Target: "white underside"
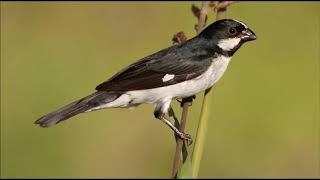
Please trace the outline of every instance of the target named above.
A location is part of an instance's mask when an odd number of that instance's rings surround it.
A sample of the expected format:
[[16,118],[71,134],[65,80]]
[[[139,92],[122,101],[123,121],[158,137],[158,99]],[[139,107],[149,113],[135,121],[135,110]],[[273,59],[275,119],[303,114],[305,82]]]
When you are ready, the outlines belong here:
[[221,78],[228,66],[231,57],[220,56],[220,57],[214,60],[214,61],[206,72],[197,78],[172,85],[158,88],[143,90],[129,91],[122,95],[114,101],[104,105],[95,108],[88,111],[90,111],[104,108],[119,107],[126,107],[140,104],[145,103],[153,103],[159,106],[165,106],[163,111],[167,111],[170,105],[171,100],[177,98],[181,98],[191,96],[207,89],[212,86]]

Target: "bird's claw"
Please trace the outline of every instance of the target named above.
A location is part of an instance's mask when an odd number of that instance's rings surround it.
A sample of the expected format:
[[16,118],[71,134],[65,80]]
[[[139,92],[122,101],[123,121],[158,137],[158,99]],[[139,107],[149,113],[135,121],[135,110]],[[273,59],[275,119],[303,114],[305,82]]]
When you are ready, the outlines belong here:
[[191,135],[184,133],[180,132],[178,135],[179,138],[185,141],[187,145],[191,145],[193,141]]

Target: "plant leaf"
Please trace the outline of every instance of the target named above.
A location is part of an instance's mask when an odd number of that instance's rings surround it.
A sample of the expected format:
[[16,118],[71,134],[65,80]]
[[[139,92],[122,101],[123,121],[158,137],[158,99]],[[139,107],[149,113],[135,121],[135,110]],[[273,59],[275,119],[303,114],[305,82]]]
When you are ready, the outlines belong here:
[[188,152],[188,149],[184,141],[183,145],[183,149],[182,147],[183,154],[182,152],[183,156],[183,161],[180,171],[178,172],[177,179],[188,179],[193,178],[192,173],[192,164],[190,156]]

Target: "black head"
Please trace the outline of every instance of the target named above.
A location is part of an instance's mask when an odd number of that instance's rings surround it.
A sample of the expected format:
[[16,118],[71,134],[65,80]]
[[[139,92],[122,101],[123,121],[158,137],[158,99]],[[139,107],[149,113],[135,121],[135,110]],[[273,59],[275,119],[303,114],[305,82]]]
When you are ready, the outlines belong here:
[[220,20],[216,21],[203,30],[198,36],[203,37],[207,39],[218,46],[219,47],[224,51],[227,51],[232,53],[232,54],[244,43],[248,41],[256,40],[256,36],[254,32],[248,28],[248,26],[241,22],[236,20],[228,19],[222,19],[224,20]]

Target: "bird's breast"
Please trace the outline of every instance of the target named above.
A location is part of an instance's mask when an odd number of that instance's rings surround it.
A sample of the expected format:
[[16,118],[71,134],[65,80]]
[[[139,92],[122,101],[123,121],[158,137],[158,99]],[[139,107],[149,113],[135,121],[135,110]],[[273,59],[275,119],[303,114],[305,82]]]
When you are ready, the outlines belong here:
[[210,87],[220,79],[223,75],[227,68],[230,61],[231,57],[222,56],[218,56],[217,58],[212,59],[212,63],[210,67],[207,71],[206,73],[206,77],[208,82],[209,87],[206,88],[208,88]]

